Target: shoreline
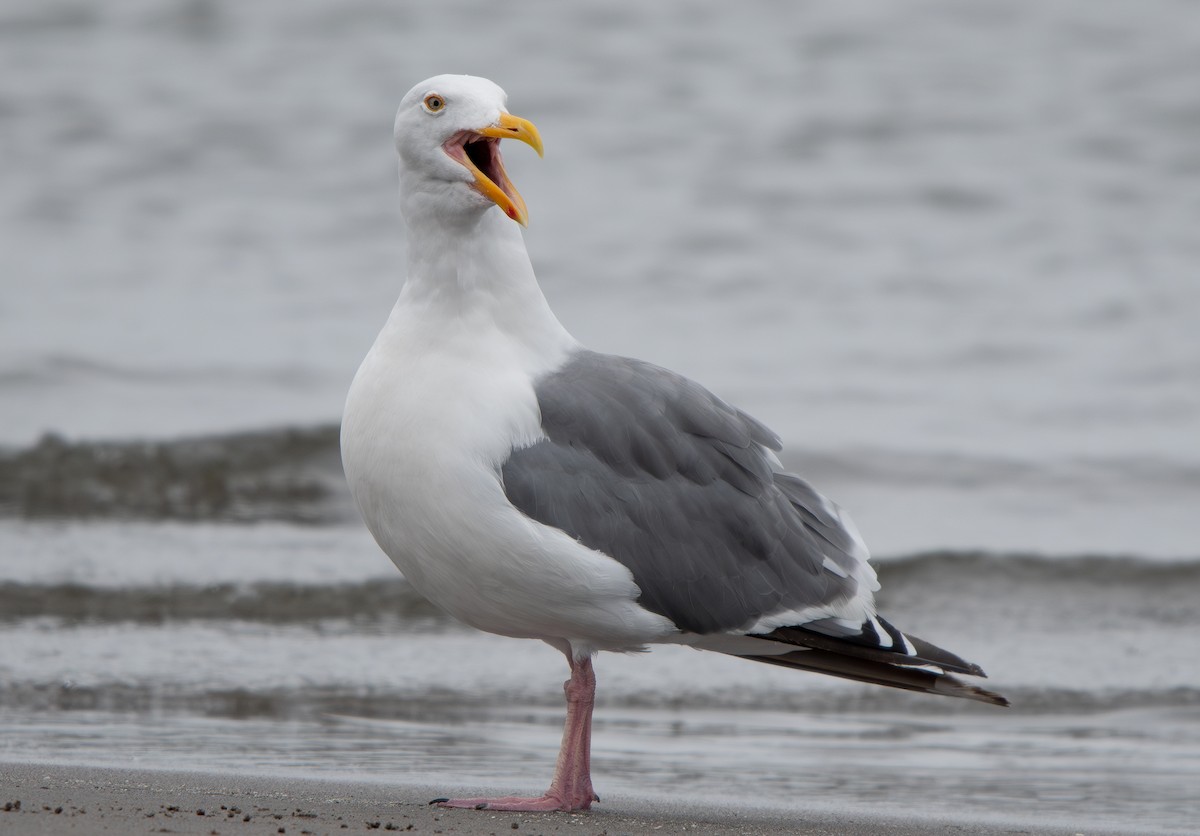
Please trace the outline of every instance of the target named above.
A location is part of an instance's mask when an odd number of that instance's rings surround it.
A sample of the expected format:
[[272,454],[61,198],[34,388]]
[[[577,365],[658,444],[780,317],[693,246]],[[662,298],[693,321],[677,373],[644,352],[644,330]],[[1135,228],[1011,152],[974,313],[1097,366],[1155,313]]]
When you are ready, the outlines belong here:
[[1024,820],[986,822],[924,818],[798,805],[794,808],[657,800],[617,797],[586,813],[509,813],[433,808],[427,802],[451,789],[476,794],[480,788],[439,788],[301,776],[253,775],[0,761],[0,831],[8,836],[50,836],[56,834],[170,833],[203,836],[239,836],[243,834],[294,834],[300,836],[370,832],[398,832],[482,836],[502,833],[551,834],[612,834],[702,833],[706,836],[844,836],[945,834],[1026,834],[1100,836],[1121,831],[1043,826]]

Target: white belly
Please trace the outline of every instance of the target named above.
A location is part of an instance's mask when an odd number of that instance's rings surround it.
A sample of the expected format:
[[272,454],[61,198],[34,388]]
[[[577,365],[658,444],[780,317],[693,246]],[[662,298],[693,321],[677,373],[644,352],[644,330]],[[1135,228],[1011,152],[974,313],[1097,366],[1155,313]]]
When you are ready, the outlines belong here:
[[564,641],[599,649],[627,649],[663,639],[676,631],[671,623],[635,604],[639,591],[629,571],[613,559],[580,545],[562,532],[534,522],[515,509],[505,497],[498,470],[513,448],[534,442],[541,436],[539,412],[525,360],[501,334],[488,335],[488,322],[456,323],[471,334],[447,335],[444,326],[436,331],[398,308],[358,371],[347,399],[342,428],[343,465],[357,505],[375,539],[414,587],[431,601],[475,628],[506,635]]

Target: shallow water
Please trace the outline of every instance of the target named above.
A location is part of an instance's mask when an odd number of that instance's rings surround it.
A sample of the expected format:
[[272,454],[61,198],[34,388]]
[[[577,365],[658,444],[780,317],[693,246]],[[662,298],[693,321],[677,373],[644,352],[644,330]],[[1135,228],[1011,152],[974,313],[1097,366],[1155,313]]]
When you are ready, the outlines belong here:
[[781,432],[787,461],[851,511],[880,560],[883,610],[897,623],[980,662],[1016,704],[1007,713],[824,680],[676,648],[602,660],[595,754],[601,794],[733,796],[1158,832],[1189,829],[1200,772],[1200,561],[1200,98],[1200,13],[1186,0],[891,4],[637,3],[428,4],[113,0],[100,5],[13,0],[0,15],[0,630],[0,758],[314,772],[538,788],[557,746],[563,664],[547,647],[474,634],[448,622],[409,590],[358,524],[339,473],[335,426],[348,380],[399,290],[402,257],[389,126],[398,97],[416,80],[449,69],[493,76],[546,137],[546,159],[509,148],[508,167],[532,209],[527,241],[549,299],[570,330],[592,347],[653,360],[689,374]]
[[[10,523],[0,533],[0,759],[74,762],[351,776],[397,783],[430,782],[535,790],[552,768],[562,716],[563,659],[544,644],[479,634],[447,620],[412,592],[358,526],[59,520]],[[1075,558],[945,552],[878,560],[887,616],[918,635],[937,637],[988,668],[994,686],[1014,700],[1009,710],[861,686],[675,647],[601,657],[594,755],[599,792],[612,800],[685,792],[709,799],[756,798],[773,805],[821,806],[1148,832],[1184,832],[1200,770],[1200,664],[1195,653],[1200,561],[1097,557]]]

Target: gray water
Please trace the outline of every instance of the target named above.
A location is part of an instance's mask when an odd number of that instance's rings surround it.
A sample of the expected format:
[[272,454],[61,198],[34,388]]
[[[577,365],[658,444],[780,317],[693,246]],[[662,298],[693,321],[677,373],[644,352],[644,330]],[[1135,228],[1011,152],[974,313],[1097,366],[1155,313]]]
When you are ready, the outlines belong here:
[[347,383],[398,293],[404,249],[396,205],[390,118],[409,85],[439,71],[485,74],[509,89],[511,110],[536,122],[548,146],[544,161],[517,146],[505,158],[532,211],[527,243],[549,299],[568,328],[591,347],[649,359],[691,375],[784,435],[787,462],[852,511],[879,560],[888,617],[981,663],[1017,706],[1005,713],[797,675],[675,648],[601,660],[595,765],[601,795],[683,793],[1159,831],[1188,830],[1200,774],[1200,522],[1200,9],[1190,2],[598,3],[175,2],[7,0],[0,13],[0,757],[334,774],[538,788],[556,748],[562,663],[550,649],[459,629],[415,597],[359,527],[339,475],[335,425]]

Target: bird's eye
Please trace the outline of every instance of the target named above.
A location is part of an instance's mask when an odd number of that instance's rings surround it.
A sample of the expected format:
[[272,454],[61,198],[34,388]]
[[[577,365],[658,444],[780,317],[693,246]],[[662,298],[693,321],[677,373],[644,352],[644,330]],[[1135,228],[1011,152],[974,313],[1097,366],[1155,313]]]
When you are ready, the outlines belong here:
[[431,93],[424,98],[423,103],[427,111],[434,113],[442,110],[445,106],[445,101],[443,97],[435,93]]

